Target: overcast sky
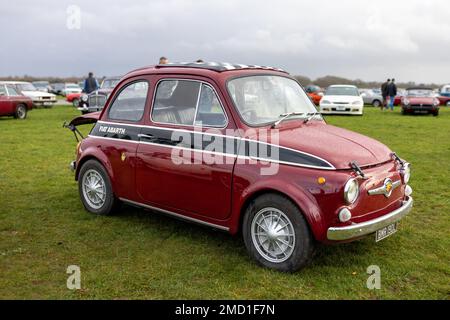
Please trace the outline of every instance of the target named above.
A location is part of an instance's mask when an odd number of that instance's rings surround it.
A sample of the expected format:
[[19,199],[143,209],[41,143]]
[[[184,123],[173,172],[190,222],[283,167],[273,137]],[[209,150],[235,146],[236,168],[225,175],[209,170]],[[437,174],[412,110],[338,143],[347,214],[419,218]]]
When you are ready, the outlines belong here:
[[[20,0],[1,0],[0,27],[3,31],[0,40],[0,77],[10,75],[57,76],[81,76],[92,70],[97,75],[120,75],[135,68],[156,63],[162,54],[172,61],[192,61],[200,58],[204,60],[276,66],[295,74],[301,74],[314,78],[327,75],[335,75],[366,80],[381,80],[393,76],[399,81],[450,83],[450,0],[376,0],[303,1],[213,0],[136,0],[131,1],[53,0],[26,1]],[[70,4],[79,7],[81,14],[79,30],[71,8]]]

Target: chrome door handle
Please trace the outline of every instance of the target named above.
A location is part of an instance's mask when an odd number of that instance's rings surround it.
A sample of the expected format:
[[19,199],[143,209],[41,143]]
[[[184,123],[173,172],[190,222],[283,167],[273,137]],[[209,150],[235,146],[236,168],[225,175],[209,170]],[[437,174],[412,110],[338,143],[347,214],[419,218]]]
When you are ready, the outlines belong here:
[[141,139],[155,139],[155,137],[153,135],[149,134],[138,134],[138,138]]

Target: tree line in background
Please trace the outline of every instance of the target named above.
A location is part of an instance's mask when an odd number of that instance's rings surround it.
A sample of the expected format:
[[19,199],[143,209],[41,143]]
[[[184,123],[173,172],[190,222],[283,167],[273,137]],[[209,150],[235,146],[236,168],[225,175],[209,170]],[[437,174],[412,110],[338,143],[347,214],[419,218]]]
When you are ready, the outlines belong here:
[[[343,84],[354,85],[360,88],[380,88],[382,83],[374,81],[364,81],[360,79],[353,80],[331,75],[326,76],[318,78],[313,80],[308,77],[300,75],[296,75],[298,76],[294,76],[304,87],[310,84],[314,84],[324,88],[334,84]],[[25,75],[23,76],[16,76],[0,77],[0,80],[9,81],[24,81],[31,82],[35,81],[44,80],[48,81],[52,83],[71,82],[76,83],[80,81],[84,80],[85,77],[37,77]],[[397,82],[397,86],[401,88],[405,88],[415,86],[423,86],[430,87],[434,89],[440,88],[443,86],[435,83],[429,84],[418,83],[412,82]]]

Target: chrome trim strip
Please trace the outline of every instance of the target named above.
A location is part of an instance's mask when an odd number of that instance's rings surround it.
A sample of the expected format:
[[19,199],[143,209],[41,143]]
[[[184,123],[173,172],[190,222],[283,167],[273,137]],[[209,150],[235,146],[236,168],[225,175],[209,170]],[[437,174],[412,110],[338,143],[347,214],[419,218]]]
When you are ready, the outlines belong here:
[[410,212],[413,206],[413,197],[407,197],[407,200],[403,202],[401,207],[387,214],[377,218],[365,222],[343,227],[332,227],[328,228],[327,232],[327,236],[328,240],[338,241],[347,240],[358,238],[366,235],[371,234],[382,228],[387,226],[400,220]]
[[[198,134],[214,136],[228,138],[232,139],[236,139],[240,141],[245,141],[259,143],[267,145],[272,146],[306,155],[315,158],[328,164],[330,167],[313,166],[281,161],[263,159],[259,158],[251,157],[251,159],[266,161],[283,164],[316,169],[327,170],[337,170],[331,163],[326,160],[322,158],[306,152],[278,145],[251,139],[234,136],[224,135],[192,130],[172,128],[159,127],[155,126],[143,125],[130,124],[126,123],[103,121],[97,121],[97,123],[111,125],[120,125],[136,127],[142,128],[143,127],[152,129],[156,129],[170,131],[175,131]],[[88,135],[92,137],[98,137],[94,136]],[[173,146],[166,146],[169,147],[175,147]],[[125,139],[120,141],[126,141]]]
[[194,218],[182,215],[174,212],[144,204],[130,200],[123,198],[119,198],[121,201],[137,206],[164,213],[175,217],[181,219],[196,223],[214,228],[225,231],[229,231],[229,229],[230,228],[219,225],[211,223]]

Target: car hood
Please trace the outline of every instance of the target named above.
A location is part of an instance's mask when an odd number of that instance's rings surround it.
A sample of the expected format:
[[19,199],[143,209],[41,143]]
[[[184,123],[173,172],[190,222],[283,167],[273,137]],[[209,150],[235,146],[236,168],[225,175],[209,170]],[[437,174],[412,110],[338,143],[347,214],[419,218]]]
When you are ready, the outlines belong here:
[[43,92],[39,91],[22,91],[22,94],[29,97],[33,98],[42,97],[50,97],[54,98],[57,97],[53,94]]
[[[350,163],[354,161],[361,167],[376,165],[391,160],[392,151],[386,146],[378,141],[363,135],[344,129],[333,126],[320,121],[311,121],[306,124],[302,124],[298,127],[298,121],[295,121],[296,127],[283,127],[279,128],[279,140],[278,144],[283,147],[309,154],[320,158],[330,163],[337,169],[347,169],[351,168]],[[257,134],[252,138],[257,140]]]
[[362,98],[359,96],[351,96],[337,95],[339,96],[331,95],[326,95],[321,99],[326,100],[327,100],[331,102],[336,102],[351,103],[355,101],[360,101]]
[[432,97],[424,97],[410,96],[405,97],[409,100],[410,104],[432,104],[434,100],[434,98]]

